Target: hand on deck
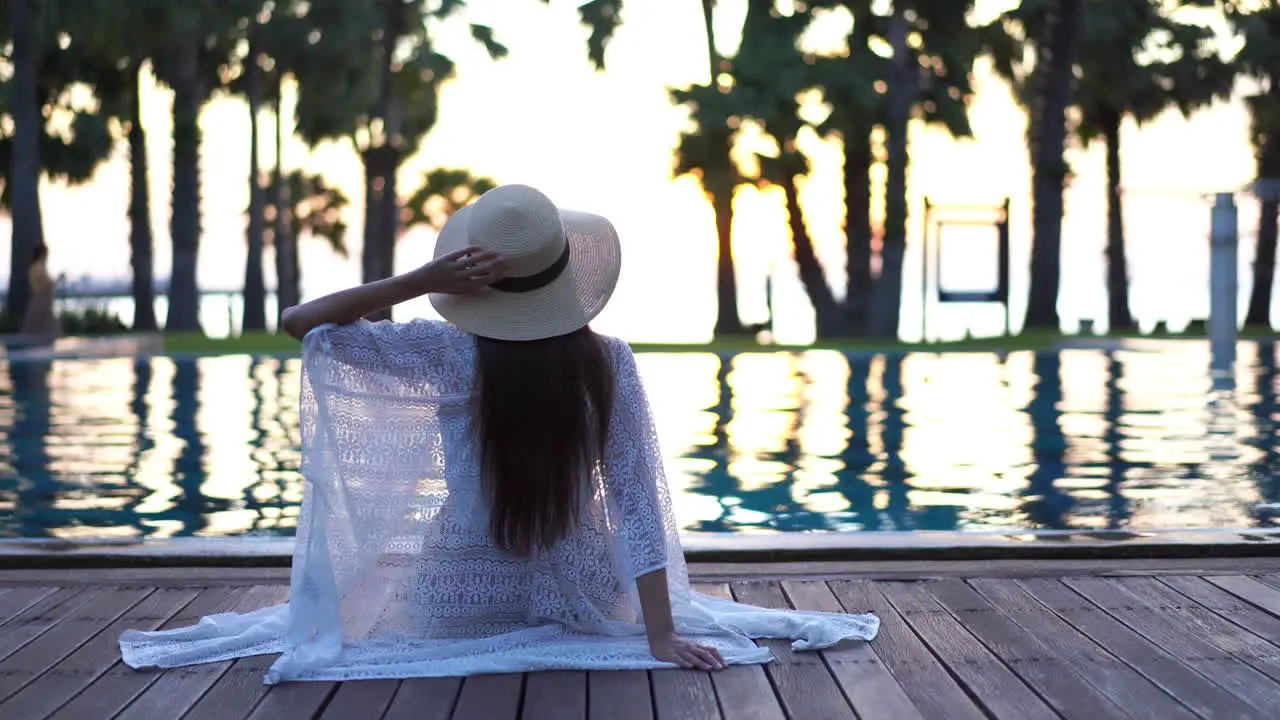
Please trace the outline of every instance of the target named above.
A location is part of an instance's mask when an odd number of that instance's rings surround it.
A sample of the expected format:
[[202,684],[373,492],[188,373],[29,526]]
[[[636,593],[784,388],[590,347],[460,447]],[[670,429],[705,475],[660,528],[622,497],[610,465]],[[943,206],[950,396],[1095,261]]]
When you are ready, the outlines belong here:
[[675,664],[687,669],[720,670],[727,666],[721,655],[715,648],[697,643],[674,634],[670,634],[656,638],[650,637],[649,642],[652,655],[658,660]]

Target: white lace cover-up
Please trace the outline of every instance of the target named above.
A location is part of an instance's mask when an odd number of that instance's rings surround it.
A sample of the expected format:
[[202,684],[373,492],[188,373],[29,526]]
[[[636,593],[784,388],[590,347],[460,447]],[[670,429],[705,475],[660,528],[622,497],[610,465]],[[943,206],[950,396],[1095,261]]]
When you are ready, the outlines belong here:
[[126,631],[119,639],[123,660],[133,668],[172,667],[280,652],[265,682],[442,676],[558,669],[636,669],[670,667],[650,656],[634,578],[665,566],[677,631],[718,648],[729,664],[768,663],[772,655],[749,638],[788,638],[798,650],[825,648],[845,639],[872,640],[880,626],[876,616],[765,609],[702,595],[691,590],[648,402],[629,347],[621,340],[607,339],[617,382],[603,472],[595,474],[577,528],[553,550],[522,559],[496,548],[489,535],[487,505],[479,489],[477,452],[470,406],[475,378],[475,338],[444,322],[421,320],[320,326],[304,338],[301,421],[305,494],[298,524],[289,602],[249,613],[212,615],[189,627],[155,632]]

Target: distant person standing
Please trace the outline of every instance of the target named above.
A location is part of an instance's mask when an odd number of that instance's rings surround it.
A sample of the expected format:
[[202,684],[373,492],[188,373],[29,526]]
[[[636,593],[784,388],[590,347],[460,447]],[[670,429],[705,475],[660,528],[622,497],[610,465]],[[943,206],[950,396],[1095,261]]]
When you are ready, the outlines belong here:
[[52,339],[60,335],[60,327],[54,309],[55,284],[48,271],[47,265],[48,247],[42,243],[34,248],[28,270],[29,281],[31,292],[20,330],[23,335],[48,339]]

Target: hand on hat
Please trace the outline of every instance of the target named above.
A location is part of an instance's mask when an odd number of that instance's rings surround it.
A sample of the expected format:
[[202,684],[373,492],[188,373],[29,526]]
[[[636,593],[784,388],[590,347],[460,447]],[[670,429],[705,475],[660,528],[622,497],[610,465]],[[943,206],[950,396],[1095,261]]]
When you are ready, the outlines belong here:
[[505,274],[505,258],[493,251],[483,250],[477,247],[468,247],[437,258],[423,266],[419,271],[425,293],[465,294],[478,291],[503,278]]

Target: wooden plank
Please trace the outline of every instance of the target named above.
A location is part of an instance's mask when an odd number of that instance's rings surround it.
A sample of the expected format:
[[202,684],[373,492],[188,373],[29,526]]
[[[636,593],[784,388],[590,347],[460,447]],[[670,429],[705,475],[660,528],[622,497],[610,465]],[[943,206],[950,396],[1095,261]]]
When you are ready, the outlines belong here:
[[1240,625],[1227,619],[1171,586],[1153,578],[1132,578],[1114,581],[1136,597],[1182,621],[1186,629],[1239,658],[1276,681],[1280,681],[1280,647],[1259,633],[1272,633],[1272,637],[1280,638],[1280,620],[1239,601],[1229,594],[1196,578],[1199,584],[1191,583],[1185,584],[1196,594],[1214,601],[1220,607],[1231,610],[1244,620]]
[[587,673],[580,671],[546,671],[528,673],[526,677],[521,720],[587,720]]
[[658,669],[650,672],[655,717],[659,720],[715,720],[722,717],[717,702],[715,690],[709,672],[680,669]]
[[1200,606],[1218,616],[1228,620],[1255,634],[1268,639],[1275,645],[1280,638],[1280,618],[1249,603],[1205,578],[1185,576],[1172,576],[1158,580],[1171,589],[1191,599]]
[[[1280,573],[1272,573],[1268,574],[1261,574],[1256,578],[1260,581],[1280,589]],[[1201,573],[1199,574],[1203,576],[1205,574]]]
[[881,620],[880,632],[871,645],[879,658],[899,682],[914,706],[926,717],[953,720],[978,720],[986,716],[934,655],[920,640],[897,611],[880,592],[876,583],[860,580],[827,583],[847,612],[874,612]]
[[220,720],[226,718],[244,718],[250,716],[272,687],[264,683],[264,677],[279,654],[247,656],[233,660],[202,695],[194,699],[182,720]]
[[154,592],[135,605],[102,631],[85,638],[72,638],[72,643],[81,643],[78,648],[39,677],[0,704],[0,716],[20,718],[43,718],[52,713],[116,664],[119,658],[118,639],[120,633],[129,628],[152,630],[176,614],[197,596],[197,591],[186,589],[167,589]]
[[55,586],[8,587],[0,596],[0,626],[25,611],[32,605],[57,591],[59,588]]
[[[463,683],[462,678],[420,678],[404,679],[390,707],[384,715],[383,720],[450,720]],[[290,715],[279,715],[275,716],[264,716],[262,720],[271,720],[275,717],[284,718],[295,717]]]
[[1206,580],[1263,610],[1280,618],[1280,588],[1275,588],[1249,576],[1221,576],[1205,577]]
[[65,617],[75,613],[82,607],[102,594],[103,590],[98,588],[70,587],[60,589],[31,605],[0,628],[0,671],[5,668],[7,658],[54,626]]
[[988,601],[1031,636],[1052,649],[1053,653],[1133,717],[1160,720],[1196,717],[1193,713],[1158,685],[1111,653],[1105,642],[1097,642],[1048,609],[1011,579],[972,579],[969,584]]
[[1061,715],[1072,718],[1116,717],[1124,714],[1119,706],[1076,672],[1070,663],[1064,661],[1053,646],[1048,646],[1014,622],[962,580],[948,579],[919,584],[914,587],[929,594],[975,637]]
[[[772,651],[776,661],[766,666],[766,671],[772,679],[779,698],[790,717],[816,720],[825,719],[835,720],[855,717],[852,708],[820,654],[811,652],[793,652],[788,640],[765,639],[757,642]],[[789,605],[780,585],[775,582],[747,582],[734,584],[731,589],[739,602],[770,608],[787,609]]]
[[[395,679],[374,679],[342,682],[319,717],[328,720],[357,720],[381,718],[390,705],[400,685],[400,681]],[[222,717],[236,717],[230,715]]]
[[[117,716],[116,720],[149,720],[160,717],[182,717],[212,688],[216,686],[223,675],[234,662],[229,660],[208,663],[173,669],[165,672]],[[250,587],[237,601],[232,611],[240,613],[248,612],[279,603],[287,598],[288,588],[276,585]],[[257,679],[258,686],[263,688],[261,673]]]
[[464,679],[452,717],[455,720],[513,720],[518,716],[523,686],[523,676],[517,672],[500,674],[471,676]]
[[745,580],[791,579],[836,580],[841,579],[914,580],[953,577],[1056,577],[1076,575],[1109,576],[1180,574],[1210,575],[1215,574],[1253,574],[1280,573],[1280,557],[1237,558],[1203,558],[1190,558],[1103,560],[1091,559],[969,560],[805,562],[691,563],[689,569],[691,579],[701,582],[729,582]]
[[[871,642],[845,642],[820,653],[860,720],[911,720],[922,716],[891,672],[880,660]],[[839,613],[846,612],[825,582],[799,581],[783,581],[782,588],[791,603],[797,609]]]
[[1063,582],[1095,605],[1210,679],[1266,715],[1280,703],[1280,689],[1263,674],[1188,629],[1184,620],[1158,610],[1110,580],[1082,578],[1069,578]]
[[588,673],[588,719],[593,720],[654,720],[652,693],[648,672],[641,670],[625,671],[593,671]]
[[1057,717],[1023,681],[1007,667],[949,613],[939,605],[919,583],[884,583],[879,586],[886,597],[902,615],[904,619],[978,701],[994,716],[1024,719]]
[[339,684],[335,682],[307,681],[279,684],[270,687],[249,716],[249,720],[285,720],[313,718],[326,704]]
[[1256,716],[1258,709],[1243,702],[1239,698],[1173,655],[1172,650],[1153,642],[1057,580],[1041,579],[1014,581],[1023,590],[1050,611],[1109,651],[1152,682],[1202,716],[1214,718],[1247,718]]
[[72,653],[88,638],[92,638],[153,592],[153,588],[131,588],[106,591],[58,622],[54,626],[8,657],[4,664],[4,672],[0,677],[0,701],[6,700]]
[[[754,665],[733,665],[711,674],[711,679],[721,712],[726,719],[761,720],[783,720],[785,714],[764,666]],[[728,584],[709,584],[701,583],[694,585],[695,591],[724,600],[733,600]]]
[[[111,668],[51,716],[57,720],[90,720],[113,717],[162,675],[159,671],[141,672],[128,667],[121,662],[116,662]],[[194,600],[161,626],[161,629],[171,629],[191,625],[205,615],[229,611],[244,592],[243,588],[205,589]]]
[[[235,659],[210,688],[198,698],[183,717],[184,720],[221,720],[228,717],[241,718],[248,717],[272,687],[264,684],[264,677],[279,654],[250,656]],[[260,607],[287,601],[288,589],[278,586],[263,586],[268,593],[273,593],[274,601],[261,602]],[[260,602],[250,599],[246,594],[247,602]]]

